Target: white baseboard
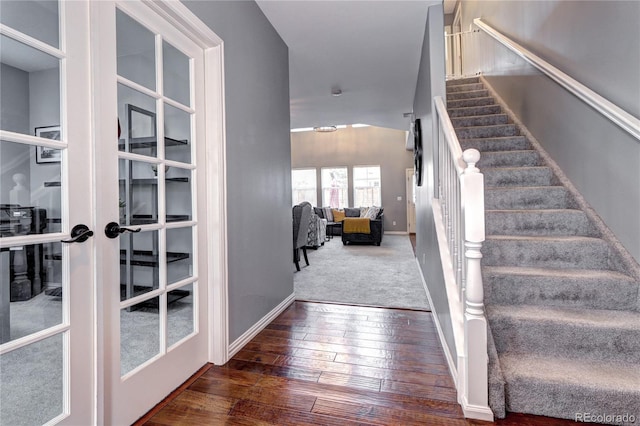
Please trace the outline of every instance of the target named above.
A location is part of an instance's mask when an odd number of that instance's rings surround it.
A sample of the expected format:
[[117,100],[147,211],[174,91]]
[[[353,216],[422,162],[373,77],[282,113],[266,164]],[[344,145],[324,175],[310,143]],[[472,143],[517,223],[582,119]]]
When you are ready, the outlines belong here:
[[409,235],[409,233],[405,231],[385,231],[384,234],[391,235]]
[[472,405],[468,404],[464,397],[461,403],[460,401],[463,412],[465,418],[469,418],[493,422],[494,420],[494,415],[491,409],[487,407]]
[[443,348],[448,367],[455,386],[458,388],[458,378],[456,365],[442,330],[435,307],[431,297],[418,259],[416,257],[416,263],[419,271],[423,286],[425,290],[436,328],[438,333],[439,339]]
[[291,294],[277,306],[244,333],[229,346],[228,355],[228,359],[232,358],[240,350],[271,322],[295,301],[295,294]]

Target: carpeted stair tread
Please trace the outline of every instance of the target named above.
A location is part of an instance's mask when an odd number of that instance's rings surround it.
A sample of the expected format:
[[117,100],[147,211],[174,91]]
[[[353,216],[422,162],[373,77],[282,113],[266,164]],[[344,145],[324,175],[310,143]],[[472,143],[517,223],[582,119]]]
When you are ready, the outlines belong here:
[[553,174],[550,168],[545,166],[535,166],[531,167],[501,167],[485,168],[481,171],[484,175],[485,187],[489,188],[502,187],[508,186],[513,187],[534,186],[538,187],[543,186],[550,186],[553,178]]
[[491,235],[570,235],[595,236],[595,233],[585,213],[581,210],[569,209],[539,209],[535,210],[486,210],[486,234]]
[[532,186],[528,187],[507,187],[485,188],[485,209],[560,209],[570,207],[570,200],[568,192],[563,186]]
[[496,137],[515,136],[519,134],[515,124],[497,124],[499,125],[477,126],[455,128],[455,132],[459,139],[466,139],[489,138]]
[[481,97],[487,97],[490,95],[486,89],[481,89],[483,90],[479,90],[465,91],[455,92],[447,94],[447,100],[455,100],[472,98]]
[[446,81],[446,87],[448,88],[452,86],[462,85],[463,84],[480,83],[480,81],[479,77],[463,77],[465,78],[450,79]]
[[540,166],[542,162],[541,158],[537,151],[533,150],[509,150],[507,151],[499,151],[481,152],[481,157],[476,166],[482,170],[488,167],[517,167],[515,166],[527,167]]
[[490,105],[466,107],[452,108],[448,108],[448,113],[450,117],[478,116],[492,114],[497,114],[501,113],[502,109],[499,105],[495,104]]
[[450,118],[454,127],[462,127],[483,126],[505,124],[507,124],[509,120],[507,114],[489,114],[485,115],[466,116]]
[[586,359],[615,360],[625,362],[640,362],[640,312],[615,310],[603,310],[569,307],[560,307],[533,305],[493,305],[487,308],[487,316],[491,325],[498,353],[509,353],[551,355],[561,356],[565,358]]
[[527,150],[531,149],[531,145],[525,136],[521,136],[516,136],[497,137],[487,138],[480,138],[460,140],[461,149],[465,150],[471,148],[478,149],[481,153],[491,151]]
[[596,269],[609,269],[609,246],[604,240],[598,238],[578,236],[503,236],[489,235],[486,239],[482,249],[483,257],[483,264],[489,266],[498,266],[503,265],[560,268]]
[[480,98],[476,98],[456,100],[447,100],[447,109],[468,107],[494,105],[496,101],[491,97],[482,97]]
[[507,266],[484,266],[482,271],[485,290],[485,299],[487,303],[521,305],[521,304],[555,306],[576,307],[613,310],[635,310],[639,293],[639,284],[629,276],[615,271],[603,270],[539,268],[529,267]]
[[640,373],[637,364],[603,361],[565,359],[557,357],[529,356],[503,354],[498,358],[506,381],[506,396],[507,410],[561,418],[575,419],[576,413],[608,414],[633,414],[637,419],[640,414]]

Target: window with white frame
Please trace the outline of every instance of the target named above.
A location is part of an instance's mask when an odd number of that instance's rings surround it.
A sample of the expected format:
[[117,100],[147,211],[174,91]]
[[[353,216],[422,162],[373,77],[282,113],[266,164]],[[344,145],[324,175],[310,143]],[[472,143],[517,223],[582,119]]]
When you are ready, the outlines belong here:
[[317,206],[317,173],[315,168],[309,169],[292,169],[292,202],[294,206],[305,201],[309,202],[313,206]]
[[354,203],[354,207],[381,206],[381,177],[380,166],[353,166]]
[[322,168],[321,171],[322,197],[322,205],[334,208],[341,208],[348,207],[348,172],[346,167],[337,167],[333,168]]

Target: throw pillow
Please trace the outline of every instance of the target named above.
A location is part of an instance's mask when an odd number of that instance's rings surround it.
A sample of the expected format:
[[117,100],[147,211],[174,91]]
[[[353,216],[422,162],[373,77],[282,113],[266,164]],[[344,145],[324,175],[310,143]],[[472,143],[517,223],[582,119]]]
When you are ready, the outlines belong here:
[[359,218],[360,216],[360,209],[358,208],[346,208],[344,209],[345,215],[345,217],[354,217]]
[[376,219],[381,219],[383,214],[383,210],[385,210],[381,207],[380,207],[378,212],[376,216]]
[[333,219],[334,222],[340,222],[344,220],[345,218],[345,212],[341,210],[332,209]]
[[365,217],[369,218],[370,219],[376,219],[379,209],[378,207],[373,206],[371,207],[370,207],[366,213]]
[[316,214],[317,215],[321,218],[324,218],[324,214],[323,209],[318,207],[314,207],[313,209]]
[[370,207],[360,207],[360,213],[359,217],[364,218],[366,217],[366,214],[369,208]]
[[324,218],[327,219],[328,222],[334,222],[333,214],[332,213],[332,209],[329,207],[323,207],[322,209],[324,213]]

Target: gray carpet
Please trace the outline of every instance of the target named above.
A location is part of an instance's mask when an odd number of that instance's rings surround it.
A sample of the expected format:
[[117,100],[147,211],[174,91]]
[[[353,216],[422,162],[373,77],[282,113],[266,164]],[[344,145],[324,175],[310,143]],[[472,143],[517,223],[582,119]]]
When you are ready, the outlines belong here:
[[302,271],[294,273],[295,296],[299,300],[422,310],[430,310],[426,294],[410,242],[409,237],[405,235],[384,235],[381,245],[343,245],[339,236],[333,238],[317,250],[308,250],[309,266],[301,262]]
[[485,177],[486,239],[483,249],[482,267],[489,332],[490,405],[497,417],[504,417],[505,410],[572,419],[581,413],[589,413],[605,423],[621,424],[624,414],[640,419],[640,315],[637,304],[640,285],[635,272],[639,266],[630,263],[613,238],[606,237],[610,231],[593,216],[582,197],[540,145],[497,98],[495,92],[478,78],[447,82],[449,113],[463,149],[474,148],[482,152],[478,166]]
[[[0,425],[27,426],[43,424],[62,413],[63,366],[62,335],[59,334],[0,356]],[[157,308],[143,308],[135,311],[121,310],[121,332],[122,336],[121,357],[121,374],[125,374],[159,353],[159,316]],[[11,335],[12,340],[40,331],[60,323],[62,310],[61,298],[48,296],[42,293],[27,301],[10,303]],[[169,347],[194,331],[192,295],[190,295],[169,305],[168,310],[167,341]]]

